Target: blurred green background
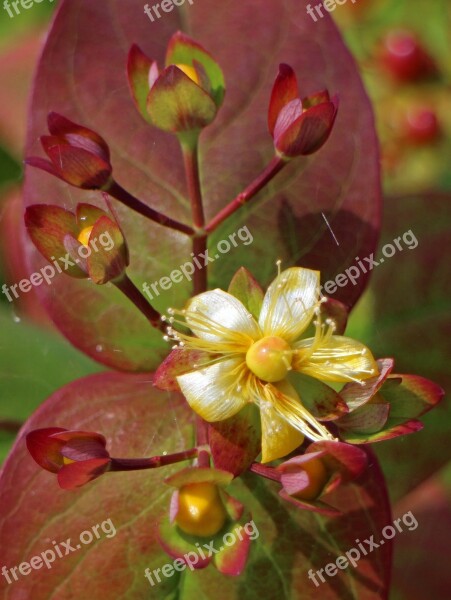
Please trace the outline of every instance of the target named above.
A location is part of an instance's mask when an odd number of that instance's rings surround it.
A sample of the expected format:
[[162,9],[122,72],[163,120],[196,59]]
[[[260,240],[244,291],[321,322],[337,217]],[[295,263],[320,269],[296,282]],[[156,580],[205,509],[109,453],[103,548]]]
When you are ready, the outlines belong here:
[[[367,343],[377,356],[394,356],[397,372],[411,372],[430,378],[449,390],[451,346],[451,271],[450,267],[451,233],[451,87],[451,3],[447,0],[359,0],[338,6],[333,15],[358,63],[366,86],[373,101],[381,143],[385,204],[380,247],[411,229],[418,241],[418,248],[397,253],[374,271],[371,283],[351,317],[348,333]],[[446,397],[443,404],[424,418],[425,430],[413,436],[399,438],[376,446],[387,479],[395,517],[411,509],[419,522],[418,530],[395,539],[394,583],[390,600],[422,600],[426,597],[444,598],[449,547],[444,520],[450,522],[451,475],[449,434],[450,412]],[[55,5],[45,1],[11,20],[0,6],[0,253],[0,283],[16,281],[27,272],[21,252],[21,206],[22,152],[25,136],[27,101],[33,73]],[[14,306],[0,293],[0,461],[5,457],[21,423],[51,393],[69,381],[102,369],[68,344],[53,328],[32,292]],[[430,58],[436,71],[428,76],[404,80],[397,77],[389,42],[400,31],[414,39],[420,50]]]

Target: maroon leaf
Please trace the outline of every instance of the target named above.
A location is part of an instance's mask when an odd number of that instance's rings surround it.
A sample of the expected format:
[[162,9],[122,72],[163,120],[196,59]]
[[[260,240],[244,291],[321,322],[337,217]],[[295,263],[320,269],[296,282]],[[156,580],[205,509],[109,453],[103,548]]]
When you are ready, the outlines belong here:
[[[381,473],[373,459],[367,472],[355,483],[348,484],[330,494],[331,503],[344,513],[343,517],[319,520],[309,512],[293,507],[278,496],[278,485],[250,474],[235,480],[226,490],[238,498],[251,513],[255,528],[246,569],[239,578],[224,577],[211,566],[193,575],[189,571],[166,578],[152,588],[144,575],[145,569],[160,569],[171,560],[157,542],[158,523],[169,510],[170,489],[162,480],[184,468],[179,465],[144,472],[108,473],[79,489],[68,492],[59,489],[54,475],[40,469],[26,450],[24,436],[28,431],[57,424],[72,430],[82,429],[102,432],[106,437],[108,450],[116,456],[143,456],[183,450],[191,441],[192,416],[180,396],[156,391],[147,375],[125,375],[109,373],[92,376],[73,383],[58,391],[33,415],[22,431],[0,476],[0,540],[3,564],[10,569],[53,547],[52,540],[59,542],[69,539],[75,547],[81,533],[111,518],[116,534],[108,537],[100,532],[100,538],[54,561],[51,569],[32,570],[26,577],[17,572],[18,580],[9,585],[4,577],[0,578],[0,593],[5,600],[32,595],[34,600],[77,598],[122,597],[127,600],[163,599],[175,595],[188,598],[193,590],[209,599],[214,588],[217,600],[236,600],[242,597],[243,586],[262,598],[317,598],[318,590],[308,578],[309,569],[320,569],[356,545],[356,538],[363,540],[373,535],[379,540],[384,526],[391,521]],[[325,600],[341,600],[351,587],[360,600],[379,600],[387,596],[391,544],[387,539],[385,546],[362,558],[355,569],[349,568],[321,585],[321,597]],[[234,569],[225,559],[223,569]]]
[[[216,244],[246,224],[253,235],[253,247],[237,247],[211,264],[210,284],[225,289],[239,266],[248,266],[264,286],[274,277],[276,260],[322,270],[324,281],[347,268],[357,255],[364,256],[374,250],[379,224],[379,167],[371,109],[354,64],[330,18],[324,18],[313,27],[295,1],[268,0],[263,11],[254,0],[241,2],[197,0],[182,16],[191,36],[208,49],[224,70],[228,93],[213,125],[201,135],[201,176],[208,220],[258,175],[273,153],[273,141],[267,130],[267,109],[275,76],[282,61],[290,64],[299,78],[300,93],[305,96],[325,88],[340,93],[341,109],[332,135],[322,150],[310,159],[292,162],[257,199],[214,233],[210,242],[211,257],[216,255]],[[44,49],[33,95],[27,155],[42,154],[38,139],[46,130],[45,116],[51,111],[62,113],[69,119],[97,131],[110,145],[115,178],[143,201],[181,221],[190,222],[190,213],[181,155],[175,138],[149,126],[137,113],[127,85],[125,70],[129,48],[136,42],[145,54],[163,64],[166,45],[173,33],[182,27],[181,12],[174,10],[149,25],[139,0],[129,0],[126,11],[116,2],[105,5],[87,0],[63,0]],[[120,293],[109,286],[99,288],[86,282],[69,281],[61,275],[49,286],[41,286],[38,291],[57,326],[81,350],[105,364],[125,370],[149,370],[159,363],[168,350],[161,337]],[[131,249],[131,277],[139,287],[145,282],[156,282],[192,259],[189,240],[143,219],[121,205],[116,206]],[[73,189],[44,172],[27,169],[26,205],[51,201],[72,209],[78,201],[101,202],[97,194]],[[158,287],[153,300],[158,311],[173,305],[181,306],[191,292],[191,281],[184,280],[165,290]],[[340,288],[335,297],[352,306],[365,286],[368,275],[362,275],[355,286]],[[33,247],[27,246],[31,270],[43,265]]]

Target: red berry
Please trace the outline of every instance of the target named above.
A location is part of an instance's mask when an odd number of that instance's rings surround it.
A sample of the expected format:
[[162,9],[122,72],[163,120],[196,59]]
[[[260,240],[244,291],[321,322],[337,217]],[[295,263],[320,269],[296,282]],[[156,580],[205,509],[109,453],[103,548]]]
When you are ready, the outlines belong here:
[[417,81],[437,75],[438,69],[434,60],[423,47],[415,35],[411,33],[402,31],[393,31],[388,34],[383,43],[383,48],[381,58],[382,63],[386,70],[397,80],[403,82]]
[[424,107],[416,108],[410,109],[406,115],[405,136],[409,142],[420,145],[427,144],[435,141],[440,135],[440,126],[435,110]]

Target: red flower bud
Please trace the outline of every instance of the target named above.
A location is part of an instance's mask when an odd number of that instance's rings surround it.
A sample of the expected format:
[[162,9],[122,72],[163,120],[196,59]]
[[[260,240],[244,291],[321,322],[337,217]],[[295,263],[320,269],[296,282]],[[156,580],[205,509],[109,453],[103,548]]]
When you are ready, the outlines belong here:
[[107,185],[111,179],[112,170],[109,148],[103,138],[93,131],[77,124],[56,113],[52,112],[48,115],[48,128],[51,135],[41,137],[41,143],[50,161],[37,157],[26,158],[26,164],[39,168],[51,174],[76,187],[84,189],[100,189]]
[[333,441],[321,441],[311,444],[304,455],[297,456],[279,465],[275,470],[281,474],[281,483],[283,487],[280,493],[282,497],[300,508],[328,515],[337,514],[337,510],[322,501],[322,497],[335,489],[343,483],[350,481],[360,475],[368,464],[365,452],[356,447],[349,444]]
[[129,263],[129,255],[127,245],[119,225],[112,216],[95,206],[82,203],[77,205],[75,213],[54,205],[32,205],[27,208],[25,214],[25,223],[30,237],[41,254],[50,262],[61,261],[60,268],[64,268],[67,275],[78,278],[90,278],[95,284],[103,284],[121,277]]
[[111,461],[109,453],[105,448],[107,440],[101,435],[94,432],[72,431],[61,428],[47,428],[30,431],[26,437],[27,447],[32,457],[38,465],[49,472],[56,473],[60,487],[64,489],[73,489],[81,486],[98,477],[109,470]]
[[273,137],[276,150],[282,156],[289,159],[298,156],[311,154],[319,150],[328,139],[334,124],[338,109],[338,97],[330,98],[328,91],[322,91],[300,100],[296,75],[290,66],[281,63],[273,89],[269,106],[268,119],[269,131]]

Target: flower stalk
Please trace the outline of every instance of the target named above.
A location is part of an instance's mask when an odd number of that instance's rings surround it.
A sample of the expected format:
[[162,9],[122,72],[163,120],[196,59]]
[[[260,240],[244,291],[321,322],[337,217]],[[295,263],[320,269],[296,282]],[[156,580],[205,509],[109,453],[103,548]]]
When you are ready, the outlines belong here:
[[112,458],[110,471],[132,471],[150,469],[162,467],[198,457],[199,451],[197,447],[195,447],[178,453],[156,456],[149,458],[124,459],[118,458]]
[[113,179],[112,182],[107,186],[106,191],[112,196],[131,209],[145,217],[163,226],[180,232],[189,236],[193,236],[195,232],[193,228],[169,217],[150,207],[132,195]]
[[121,278],[111,282],[140,310],[140,311],[148,320],[152,326],[159,330],[163,331],[165,327],[163,322],[161,320],[161,315],[148,301],[126,274],[124,274]]
[[276,155],[257,178],[243,191],[237,196],[209,222],[205,228],[206,233],[211,233],[229,217],[258,194],[284,167],[288,161]]

